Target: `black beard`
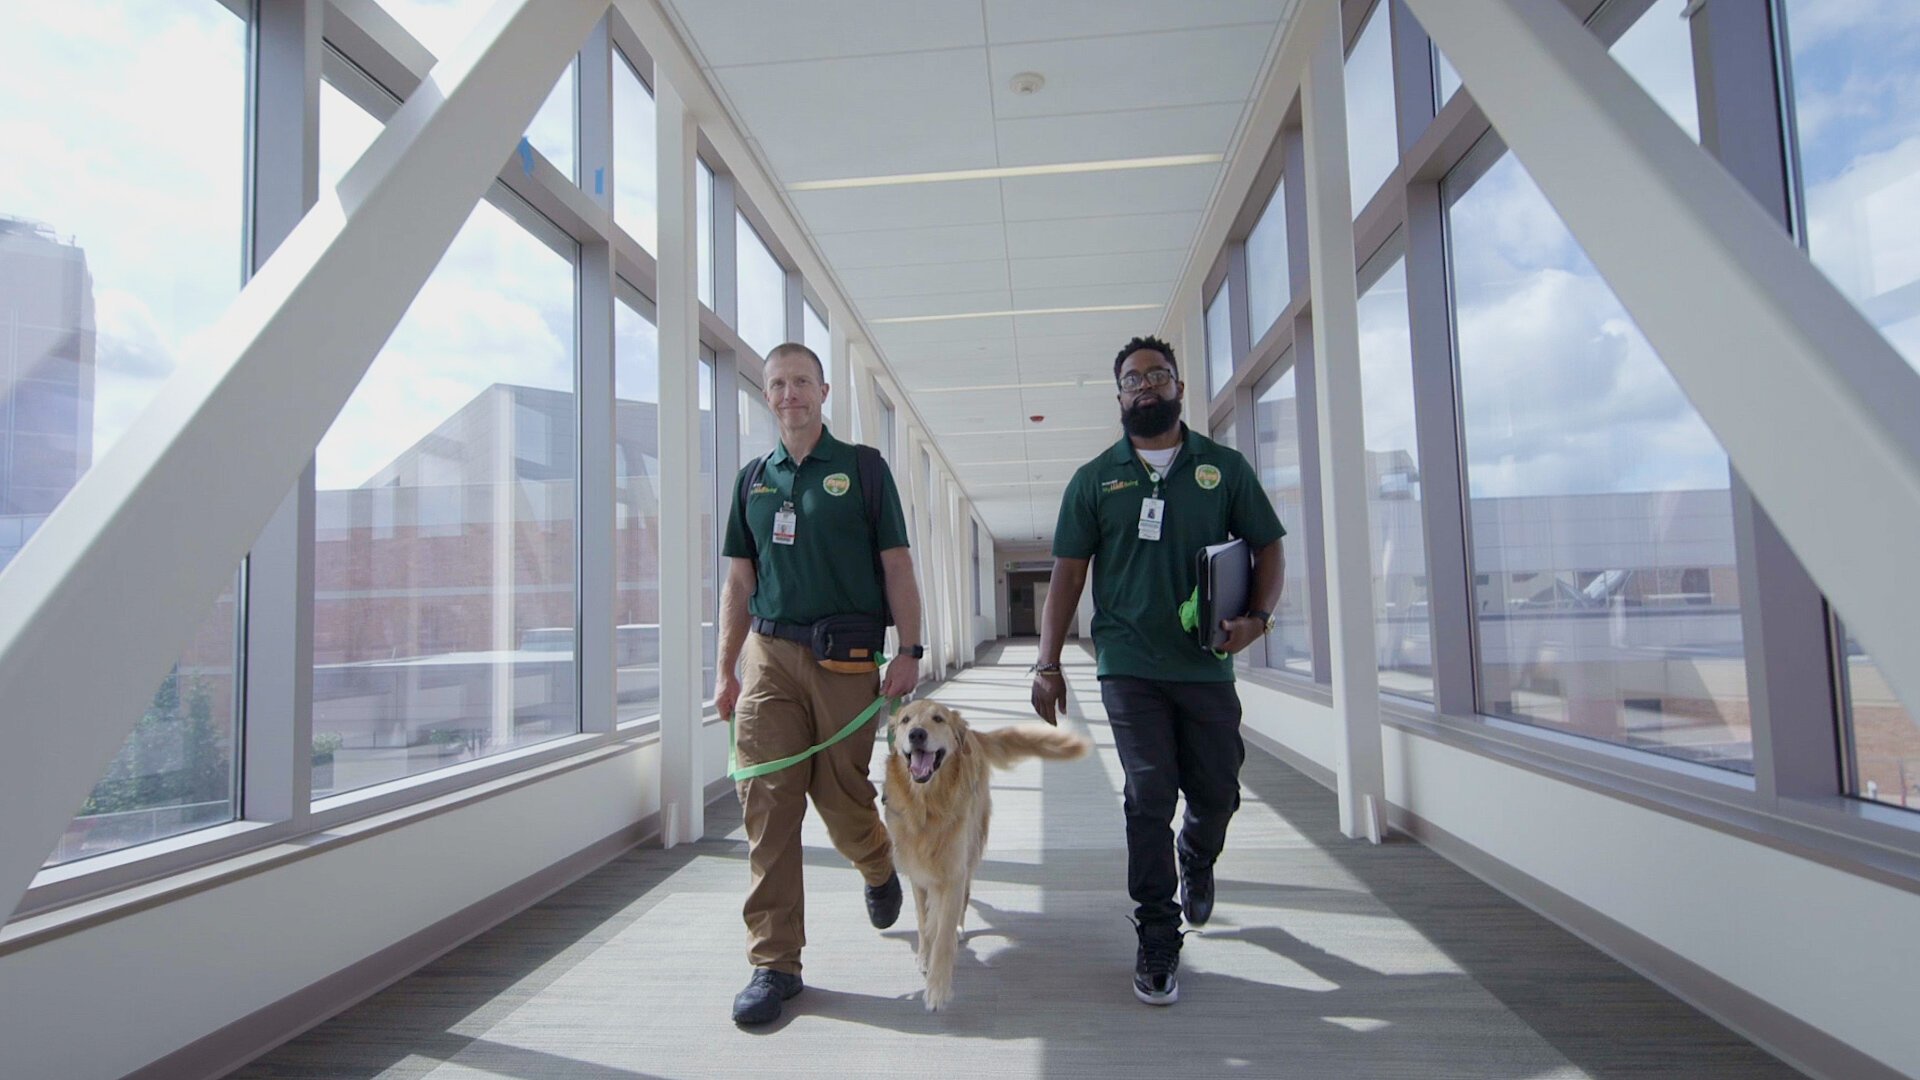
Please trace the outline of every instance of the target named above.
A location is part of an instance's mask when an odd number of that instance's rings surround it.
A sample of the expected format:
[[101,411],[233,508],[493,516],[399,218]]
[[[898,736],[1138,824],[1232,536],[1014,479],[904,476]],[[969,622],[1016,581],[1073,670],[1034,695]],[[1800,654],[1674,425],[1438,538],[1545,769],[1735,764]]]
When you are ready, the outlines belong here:
[[1123,409],[1121,416],[1123,428],[1130,437],[1152,438],[1164,435],[1178,423],[1182,402],[1177,398],[1170,400],[1154,395],[1148,400]]

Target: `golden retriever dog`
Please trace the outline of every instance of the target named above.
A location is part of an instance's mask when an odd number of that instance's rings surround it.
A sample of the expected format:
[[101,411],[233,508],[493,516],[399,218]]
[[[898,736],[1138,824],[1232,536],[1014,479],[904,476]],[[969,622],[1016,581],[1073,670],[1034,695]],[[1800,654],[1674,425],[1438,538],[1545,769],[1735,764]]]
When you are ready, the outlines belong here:
[[953,963],[975,873],[986,847],[991,811],[989,767],[1007,768],[1029,758],[1068,760],[1085,756],[1092,744],[1085,736],[1035,722],[985,732],[972,730],[957,711],[942,704],[923,700],[909,704],[892,719],[885,782],[885,819],[892,838],[896,863],[912,884],[918,919],[918,964],[926,978],[925,1007],[937,1011],[951,1001]]

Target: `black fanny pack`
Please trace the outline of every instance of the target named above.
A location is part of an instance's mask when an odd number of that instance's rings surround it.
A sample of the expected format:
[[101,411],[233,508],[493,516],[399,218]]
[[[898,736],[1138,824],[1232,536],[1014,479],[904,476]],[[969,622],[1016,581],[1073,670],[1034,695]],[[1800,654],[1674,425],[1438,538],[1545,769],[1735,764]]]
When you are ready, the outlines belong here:
[[886,629],[884,621],[879,617],[865,614],[850,614],[826,617],[812,624],[810,643],[814,657],[824,665],[835,664],[860,665],[869,670],[876,662],[884,646]]

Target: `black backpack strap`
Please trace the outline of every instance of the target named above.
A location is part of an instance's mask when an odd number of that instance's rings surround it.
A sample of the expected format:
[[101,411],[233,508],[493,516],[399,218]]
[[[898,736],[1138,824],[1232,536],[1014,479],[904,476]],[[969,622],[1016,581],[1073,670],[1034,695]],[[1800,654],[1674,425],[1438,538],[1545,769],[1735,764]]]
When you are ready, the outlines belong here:
[[750,552],[749,557],[757,563],[758,553],[757,542],[752,532],[747,515],[747,504],[752,489],[758,485],[771,454],[756,458],[748,465],[736,490],[736,509]]
[[880,557],[879,532],[883,507],[886,463],[878,448],[856,443],[855,449],[859,483],[869,525],[870,541],[873,545],[875,573],[881,587],[884,625],[893,625],[893,619],[887,594],[884,566]]

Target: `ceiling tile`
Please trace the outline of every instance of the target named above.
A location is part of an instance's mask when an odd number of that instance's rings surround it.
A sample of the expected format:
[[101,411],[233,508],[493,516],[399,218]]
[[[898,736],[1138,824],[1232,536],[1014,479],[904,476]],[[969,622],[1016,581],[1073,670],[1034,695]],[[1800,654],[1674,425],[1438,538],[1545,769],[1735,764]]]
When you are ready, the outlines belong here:
[[1177,250],[1185,253],[1191,246],[1202,219],[1200,210],[1156,214],[1128,213],[1111,216],[1080,216],[1007,223],[1004,229],[1007,255],[1014,259],[1101,255],[1136,251]]
[[989,167],[998,164],[993,115],[986,88],[986,56],[981,49],[968,49],[714,69],[714,73],[784,183],[812,180]]
[[1109,337],[1121,345],[1131,337],[1157,331],[1164,315],[1153,311],[1122,311],[1118,312],[1085,312],[1038,316],[1020,316],[1015,320],[1021,337],[1063,334],[1083,334]]
[[1104,255],[1012,260],[1010,268],[1011,284],[1015,290],[1027,289],[1173,282],[1185,263],[1184,249]]
[[1155,304],[1155,309],[1118,313],[1128,315],[1146,329],[1160,324],[1163,314],[1162,307],[1172,294],[1174,281],[1170,278],[1160,282],[1015,290],[1013,296],[1014,310],[1042,310],[1060,308]]
[[714,66],[823,58],[985,45],[985,32],[979,8],[963,3],[901,4],[891,0],[809,0],[804,4],[769,4],[761,0],[672,0],[673,6],[697,44],[704,62]]
[[954,262],[872,268],[843,269],[839,276],[853,298],[863,303],[871,299],[918,296],[962,292],[1005,291],[1010,284],[1006,260]]
[[914,184],[869,188],[791,192],[790,197],[813,232],[822,233],[907,229],[974,224],[1000,224],[1003,218],[999,180],[970,180],[929,184]]
[[[1004,288],[990,291],[934,293],[925,295],[890,297],[856,300],[868,320],[1010,311],[1013,307],[1011,293]],[[990,319],[960,319],[947,321],[961,323],[995,321]],[[938,323],[892,324],[892,325],[930,326]]]
[[1003,259],[1007,257],[1006,231],[1001,223],[842,233],[815,234],[824,254],[832,265],[843,273],[852,269]]
[[1111,35],[1144,33],[1194,27],[1277,22],[1291,10],[1296,0],[1183,0],[1178,4],[1157,0],[1050,0],[1044,4],[1027,0],[983,0],[989,39],[994,44],[1084,37],[1092,33]]
[[[996,45],[989,48],[994,113],[1001,119],[1247,101],[1271,42],[1274,26],[1270,23],[1255,27],[1216,27],[1151,34],[1092,37],[1027,44]],[[1009,86],[1014,74],[1037,71],[1047,82],[1038,93],[1022,95]]]
[[1113,172],[1020,177],[1003,180],[1006,219],[1010,222],[1076,216],[1095,216],[1204,210],[1221,169],[1214,164]]
[[1240,101],[1222,103],[1060,116],[1002,119],[996,125],[1000,161],[1004,165],[1030,165],[1225,152],[1246,104]]
[[978,343],[1001,342],[1010,350],[1014,347],[1013,319],[1009,317],[983,319],[951,320],[922,323],[874,325],[873,330],[881,348],[890,355],[894,348],[912,348],[929,345],[959,342]]

